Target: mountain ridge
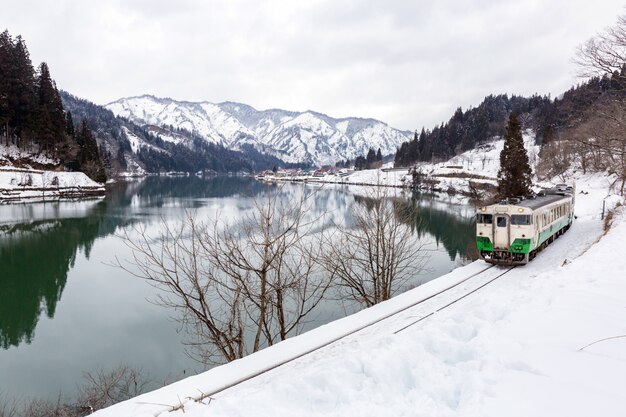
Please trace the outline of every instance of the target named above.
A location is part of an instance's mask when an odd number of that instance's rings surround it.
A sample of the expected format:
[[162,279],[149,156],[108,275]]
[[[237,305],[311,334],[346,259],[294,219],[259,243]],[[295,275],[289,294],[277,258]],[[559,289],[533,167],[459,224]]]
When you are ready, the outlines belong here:
[[379,149],[385,155],[393,155],[401,143],[410,139],[410,133],[393,128],[384,122],[373,118],[351,117],[336,118],[314,110],[300,111],[283,110],[278,108],[259,110],[248,104],[231,101],[216,103],[205,101],[196,102],[176,100],[168,97],[159,97],[149,94],[121,98],[104,106],[118,116],[126,118],[141,125],[170,126],[194,132],[209,142],[219,144],[233,150],[241,150],[248,144],[260,152],[274,156],[288,163],[304,163],[314,165],[331,165],[340,160],[352,159],[367,153],[370,148]]

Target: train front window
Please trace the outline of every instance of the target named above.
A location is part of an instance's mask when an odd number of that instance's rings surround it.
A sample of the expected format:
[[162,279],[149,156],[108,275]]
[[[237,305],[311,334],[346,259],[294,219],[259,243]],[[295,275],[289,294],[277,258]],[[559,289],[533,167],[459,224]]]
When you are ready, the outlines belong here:
[[531,223],[531,216],[529,215],[512,215],[511,218],[511,224],[514,225],[530,225]]
[[506,217],[497,217],[497,227],[506,227],[507,225],[507,221]]
[[477,223],[488,224],[492,224],[493,220],[493,215],[491,214],[478,214],[477,217]]

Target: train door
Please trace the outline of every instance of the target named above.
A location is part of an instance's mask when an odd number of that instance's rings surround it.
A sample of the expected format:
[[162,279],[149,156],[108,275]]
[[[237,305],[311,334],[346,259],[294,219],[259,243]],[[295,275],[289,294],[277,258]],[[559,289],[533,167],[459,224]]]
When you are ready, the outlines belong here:
[[495,214],[494,229],[494,248],[508,250],[510,245],[509,234],[509,216],[505,214]]

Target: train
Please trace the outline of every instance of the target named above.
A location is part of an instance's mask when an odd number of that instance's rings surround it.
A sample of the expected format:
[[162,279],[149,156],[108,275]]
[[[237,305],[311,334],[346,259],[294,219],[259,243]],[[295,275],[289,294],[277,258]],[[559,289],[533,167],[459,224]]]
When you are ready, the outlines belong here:
[[476,219],[476,244],[480,257],[488,263],[499,265],[524,265],[534,258],[539,252],[569,229],[574,218],[575,191],[574,187],[564,184],[559,184],[553,188],[543,190],[531,196],[505,199],[495,204],[481,207],[477,210]]

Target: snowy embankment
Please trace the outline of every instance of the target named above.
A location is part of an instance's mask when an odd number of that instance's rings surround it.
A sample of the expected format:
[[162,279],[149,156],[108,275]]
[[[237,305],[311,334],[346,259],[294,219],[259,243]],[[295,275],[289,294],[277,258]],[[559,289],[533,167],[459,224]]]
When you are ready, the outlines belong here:
[[48,171],[8,167],[0,167],[0,201],[33,200],[68,198],[78,198],[104,195],[105,191],[104,185],[93,181],[81,172],[66,172]]
[[[418,416],[622,416],[626,405],[626,257],[626,214],[622,208],[616,211],[613,228],[605,235],[600,217],[603,198],[615,205],[621,198],[607,195],[609,178],[598,175],[577,178],[576,219],[571,229],[526,266],[516,268],[468,296],[434,314],[429,315],[483,284],[506,268],[495,267],[447,292],[392,316],[387,316],[485,268],[487,264],[478,261],[374,307],[316,329],[234,362],[97,412],[96,417],[153,416]],[[261,375],[199,401],[193,400],[252,374]],[[302,356],[275,369],[263,372],[274,365],[301,354]],[[343,333],[349,335],[333,343],[328,343]],[[319,346],[325,346],[309,354],[303,354]]]
[[[82,172],[69,172],[34,169],[30,168],[31,164],[43,167],[51,167],[58,166],[60,162],[38,155],[32,155],[19,150],[14,146],[0,145],[0,203],[9,201],[28,200],[40,200],[66,198],[78,198],[104,195],[105,191],[104,185],[93,181]],[[27,167],[18,168],[16,164]]]

